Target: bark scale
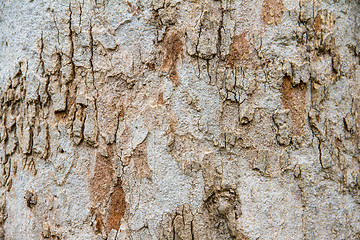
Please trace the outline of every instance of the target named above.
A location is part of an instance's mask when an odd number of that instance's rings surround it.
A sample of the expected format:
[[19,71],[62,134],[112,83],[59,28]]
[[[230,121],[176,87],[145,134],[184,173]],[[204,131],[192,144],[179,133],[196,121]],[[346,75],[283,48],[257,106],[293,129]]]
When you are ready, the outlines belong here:
[[263,0],[259,1],[213,0],[158,0],[38,1],[2,0],[0,4],[0,211],[1,239],[219,239],[360,239],[360,172],[359,168],[360,110],[360,1],[330,0]]

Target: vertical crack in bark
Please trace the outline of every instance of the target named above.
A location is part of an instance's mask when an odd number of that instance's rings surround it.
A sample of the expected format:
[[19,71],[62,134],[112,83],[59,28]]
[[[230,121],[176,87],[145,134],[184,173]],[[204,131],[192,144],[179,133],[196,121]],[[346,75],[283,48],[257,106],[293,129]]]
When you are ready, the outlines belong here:
[[91,73],[92,79],[92,83],[95,90],[96,90],[95,80],[94,71],[93,59],[94,57],[94,41],[92,31],[92,22],[90,19],[89,33],[90,41],[89,46],[90,44],[90,58],[89,60]]
[[57,37],[58,47],[56,46],[55,45],[56,51],[56,52],[60,52],[61,51],[57,48],[60,47],[61,46],[60,41],[60,32],[56,19],[54,12],[54,10],[51,10],[54,24],[55,24],[55,27],[57,31]]
[[218,28],[217,34],[218,34],[217,50],[217,54],[221,60],[222,53],[221,55],[222,36],[221,32],[224,28],[223,24],[224,18],[224,11],[225,11],[222,5],[221,8],[221,17],[220,22]]
[[75,65],[73,60],[74,56],[74,41],[73,37],[74,33],[72,27],[72,13],[73,15],[71,4],[71,0],[69,3],[69,18],[68,22],[70,46],[70,50],[69,55],[70,59],[71,71],[69,75],[69,81],[71,81],[72,82],[75,78]]
[[40,46],[39,58],[40,64],[39,62],[39,67],[41,71],[41,75],[44,76],[45,72],[45,67],[43,57],[44,44],[43,37],[43,31],[41,31],[40,41],[40,45],[39,48]]
[[[196,55],[199,56],[199,51],[198,47],[199,43],[202,30],[202,22],[204,14],[204,10],[202,10],[199,18],[199,28],[197,40],[196,45]],[[196,25],[198,25],[197,23]]]

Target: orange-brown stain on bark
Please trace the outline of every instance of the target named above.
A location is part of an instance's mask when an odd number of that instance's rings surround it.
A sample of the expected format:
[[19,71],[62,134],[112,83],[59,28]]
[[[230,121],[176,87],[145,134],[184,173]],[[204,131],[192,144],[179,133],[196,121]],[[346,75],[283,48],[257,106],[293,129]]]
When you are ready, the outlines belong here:
[[282,95],[281,97],[283,105],[285,109],[290,109],[291,113],[292,127],[292,133],[298,136],[302,136],[305,125],[306,117],[306,94],[307,92],[306,85],[302,84],[295,87],[293,87],[289,78],[290,77],[285,77],[282,86]]
[[284,5],[283,0],[265,0],[263,1],[262,12],[262,19],[264,22],[265,23],[269,25],[273,24],[277,25],[280,21],[285,9],[286,9]]
[[165,51],[163,58],[162,64],[161,66],[161,70],[168,72],[170,76],[170,80],[175,84],[173,85],[178,85],[177,63],[183,51],[183,44],[182,37],[180,32],[176,30],[175,30],[167,32],[163,44],[161,45],[163,49],[162,52]]
[[246,37],[246,33],[242,33],[242,34],[234,36],[233,42],[232,43],[230,47],[230,51],[228,55],[226,57],[226,62],[228,67],[235,68],[237,64],[243,61],[247,62],[251,62],[251,52],[252,52],[250,43],[249,42]]
[[93,196],[93,201],[97,203],[101,201],[109,196],[111,190],[111,186],[114,174],[114,172],[112,160],[111,155],[112,157],[113,152],[112,148],[109,147],[108,152],[109,157],[105,157],[103,156],[98,152],[96,155],[96,159],[95,172],[93,177],[90,182],[90,184]]
[[328,10],[319,10],[317,13],[315,18],[314,19],[313,27],[316,33],[319,33],[325,30],[327,23],[328,25],[329,15]]
[[[96,222],[95,229],[100,232],[105,231],[109,233],[111,229],[119,229],[121,220],[124,215],[126,207],[125,196],[122,187],[122,183],[120,179],[117,180],[117,184],[114,185],[114,176],[115,172],[113,166],[112,160],[114,156],[113,147],[109,145],[107,149],[107,157],[102,156],[99,152],[96,156],[95,172],[93,177],[90,182],[90,186],[92,197],[93,210],[92,210],[91,214],[95,216]],[[97,208],[101,208],[105,207],[107,210],[104,217]]]
[[156,102],[160,105],[163,105],[164,103],[164,93],[163,92],[159,92],[158,97],[158,101]]
[[121,222],[121,220],[123,217],[125,212],[126,206],[125,198],[125,194],[122,187],[122,183],[121,179],[118,179],[118,183],[114,186],[113,191],[110,196],[110,199],[107,214],[106,222],[107,228],[107,232],[111,231],[111,229],[113,229],[118,230],[120,226]]

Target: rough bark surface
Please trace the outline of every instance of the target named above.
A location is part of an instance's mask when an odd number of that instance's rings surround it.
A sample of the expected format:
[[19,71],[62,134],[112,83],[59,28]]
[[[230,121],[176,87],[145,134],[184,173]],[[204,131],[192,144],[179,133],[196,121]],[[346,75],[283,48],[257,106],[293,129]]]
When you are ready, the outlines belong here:
[[178,240],[237,239],[360,239],[360,2],[343,0],[126,0],[60,0],[0,0],[0,239],[171,239]]

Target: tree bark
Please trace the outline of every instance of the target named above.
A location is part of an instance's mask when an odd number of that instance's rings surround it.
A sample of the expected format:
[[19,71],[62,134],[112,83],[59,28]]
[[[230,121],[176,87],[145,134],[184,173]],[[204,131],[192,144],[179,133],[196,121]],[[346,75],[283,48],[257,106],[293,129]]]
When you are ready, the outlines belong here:
[[360,1],[330,0],[263,0],[259,1],[215,0],[120,0],[79,1],[3,0],[0,4],[0,212],[0,239],[173,239],[177,240],[242,239],[360,239],[360,233],[360,27]]

